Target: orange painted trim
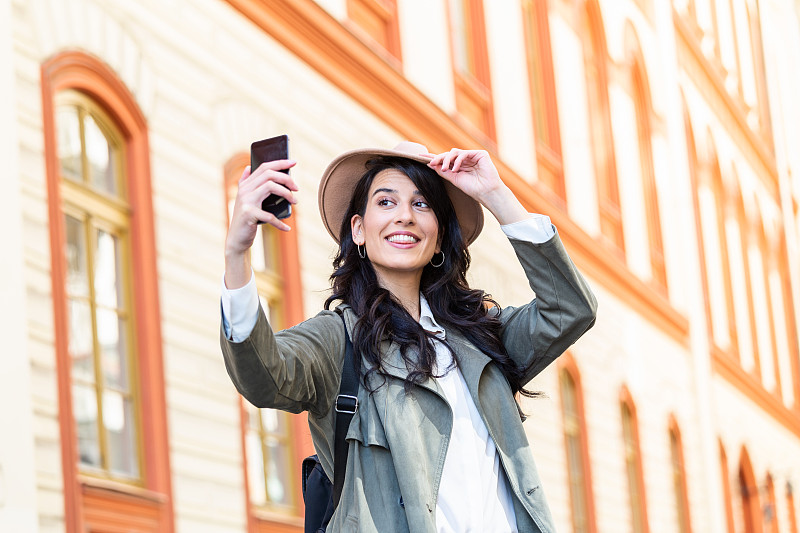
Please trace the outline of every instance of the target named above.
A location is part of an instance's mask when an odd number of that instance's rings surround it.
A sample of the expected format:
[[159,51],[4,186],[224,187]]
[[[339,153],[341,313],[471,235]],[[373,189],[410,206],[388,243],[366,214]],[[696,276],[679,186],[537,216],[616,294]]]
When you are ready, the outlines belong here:
[[[488,148],[494,149],[496,145],[496,132],[488,52],[482,0],[458,0],[462,5],[471,38],[466,46],[471,47],[470,54],[474,59],[475,75],[459,71],[456,62],[453,41],[456,36],[450,13],[450,4],[446,5],[450,58],[453,76],[456,107],[460,115],[453,118]],[[467,114],[469,107],[476,107],[480,110],[479,124]]]
[[788,262],[786,234],[782,229],[779,240],[778,263],[778,269],[781,277],[783,290],[784,317],[786,329],[788,333],[788,340],[790,363],[792,376],[790,377],[794,393],[794,409],[800,416],[800,346],[798,342],[798,332],[794,305],[792,297],[792,287],[788,267]]
[[78,533],[82,530],[83,518],[77,465],[79,461],[77,446],[77,438],[72,413],[71,370],[68,351],[68,319],[66,305],[66,267],[63,255],[55,252],[62,249],[66,238],[61,207],[60,179],[58,175],[59,165],[56,146],[54,97],[56,90],[50,78],[50,74],[42,66],[42,95],[45,163],[47,179],[47,189],[51,260],[51,288],[53,297],[54,327],[54,341],[56,357],[60,435],[64,506],[64,522],[66,533]]
[[733,503],[731,491],[731,486],[728,465],[727,455],[722,441],[720,439],[719,443],[720,465],[722,478],[723,494],[725,508],[726,528],[727,533],[735,533],[734,524],[733,507]]
[[[331,82],[404,137],[424,143],[434,152],[448,150],[455,146],[480,146],[480,141],[437,106],[399,72],[389,66],[312,0],[226,0],[230,5]],[[503,179],[527,209],[548,214],[556,226],[574,261],[581,269],[658,328],[683,346],[688,347],[688,319],[672,306],[666,298],[634,276],[616,254],[598,245],[594,236],[588,234],[569,218],[567,213],[516,173],[495,153],[492,157]]]
[[626,405],[631,414],[631,419],[633,434],[636,446],[637,476],[638,489],[640,494],[640,510],[644,529],[643,533],[649,533],[650,530],[647,509],[647,499],[644,480],[643,460],[642,459],[640,434],[638,426],[638,416],[635,404],[627,386],[623,385],[621,389],[619,399],[621,404]]
[[652,136],[653,132],[652,121],[654,116],[651,99],[651,93],[645,59],[637,33],[633,27],[629,26],[629,34],[626,39],[626,54],[631,86],[631,94],[634,104],[640,169],[645,210],[645,221],[648,238],[648,251],[651,274],[650,282],[656,290],[666,294],[668,281],[664,256],[662,226],[655,175],[655,169],[653,157]]
[[684,517],[685,523],[679,530],[686,533],[691,533],[692,529],[691,524],[691,509],[688,496],[688,489],[686,469],[685,456],[683,449],[682,436],[677,420],[674,414],[670,414],[668,424],[669,432],[675,436],[678,446],[679,460],[681,468],[681,482],[682,486],[681,491],[681,501],[678,505],[682,505],[686,513]]
[[698,193],[700,184],[699,174],[700,170],[693,127],[684,95],[681,92],[681,96],[684,124],[684,131],[686,143],[691,191],[691,195],[694,220],[695,237],[697,245],[698,261],[700,272],[700,280],[703,296],[704,314],[707,338],[713,343],[713,330],[708,279],[708,269],[705,252],[706,248],[705,240],[703,236],[701,212]]
[[745,289],[747,300],[747,309],[752,347],[752,351],[755,364],[754,375],[761,380],[762,375],[761,364],[761,358],[759,342],[759,337],[756,324],[756,312],[754,302],[749,253],[750,240],[748,232],[748,227],[743,198],[738,185],[738,175],[733,199],[734,205],[730,207],[735,210],[735,217],[738,224],[741,250],[742,254],[742,264],[744,272]]
[[[587,91],[593,161],[597,183],[601,231],[610,245],[614,247],[623,259],[625,255],[624,231],[622,225],[615,147],[610,112],[610,106],[608,94],[608,64],[609,58],[602,14],[597,0],[585,0],[580,8],[580,18],[584,23],[583,27],[579,25],[576,31],[581,37],[583,47],[584,67]],[[588,75],[594,71],[595,75]]]
[[789,526],[789,533],[798,533],[798,524],[792,486],[789,482],[787,482],[786,491],[786,502],[788,514]]
[[[720,67],[715,65],[705,57],[696,33],[673,6],[673,18],[679,50],[678,58],[682,65],[688,60],[694,63],[700,73],[704,74],[706,84],[712,91],[703,91],[707,101],[720,103],[722,106],[716,109],[724,112],[720,117],[728,120],[736,125],[736,131],[729,132],[739,145],[747,148],[741,151],[746,154],[752,165],[756,168],[760,167],[762,171],[756,173],[762,177],[773,199],[778,200],[779,196],[777,168],[774,155],[770,150],[768,142],[759,137],[749,126],[746,118],[747,112],[742,104],[733,99],[725,88],[724,73]],[[687,55],[679,54],[682,47],[687,51]]]
[[588,533],[598,533],[593,490],[592,469],[589,448],[589,435],[587,430],[584,403],[583,388],[579,369],[574,358],[570,352],[566,352],[558,358],[558,367],[561,372],[566,372],[573,381],[575,388],[576,400],[581,438],[581,454],[584,467],[584,485],[583,489],[586,505]]
[[[368,43],[372,42],[376,45],[372,48],[379,55],[383,55],[388,62],[398,70],[402,70],[402,53],[398,19],[397,0],[347,0],[347,10],[349,21],[353,23],[355,32],[366,36]],[[364,20],[360,18],[365,11],[370,12],[372,16],[382,21],[384,26],[384,39],[379,39],[372,35],[368,28],[369,20]]]
[[741,508],[743,512],[744,526],[744,533],[763,533],[763,524],[758,483],[754,474],[748,451],[745,446],[742,446],[739,464],[739,483],[741,499]]
[[767,502],[772,511],[772,516],[770,521],[766,524],[768,533],[779,533],[777,510],[777,501],[775,495],[775,489],[772,475],[767,472],[766,483],[766,492]]
[[162,347],[160,308],[158,293],[154,222],[146,119],[127,88],[111,69],[99,60],[82,52],[68,51],[59,54],[45,62],[41,67],[45,148],[51,252],[55,342],[59,392],[59,421],[61,430],[62,466],[64,478],[65,523],[68,532],[77,533],[84,530],[83,504],[77,467],[78,459],[72,411],[70,365],[68,349],[68,321],[65,286],[66,264],[61,250],[65,241],[54,113],[54,97],[59,91],[71,89],[88,94],[111,115],[125,137],[129,200],[133,208],[130,231],[132,257],[136,258],[133,265],[134,309],[138,350],[139,384],[142,410],[141,441],[144,446],[143,478],[147,488],[164,496],[159,512],[159,531],[169,533],[175,528],[170,469]]
[[735,360],[716,350],[712,354],[712,367],[714,371],[735,387],[747,398],[778,422],[798,437],[800,437],[800,416],[796,411],[786,408],[777,397],[764,389],[760,381],[754,376],[746,372]]

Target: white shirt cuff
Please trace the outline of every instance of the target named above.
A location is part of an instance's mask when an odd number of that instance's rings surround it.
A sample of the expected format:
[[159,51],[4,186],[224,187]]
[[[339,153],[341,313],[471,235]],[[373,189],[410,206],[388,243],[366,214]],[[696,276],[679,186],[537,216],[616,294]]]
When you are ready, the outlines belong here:
[[241,342],[248,338],[258,319],[259,299],[254,272],[252,272],[251,277],[247,284],[240,288],[231,290],[226,287],[223,274],[221,296],[221,308],[223,325],[226,338],[235,342]]
[[508,238],[522,241],[526,241],[538,244],[546,242],[555,235],[555,229],[550,220],[549,216],[540,214],[530,213],[530,218],[525,220],[501,226],[501,228]]

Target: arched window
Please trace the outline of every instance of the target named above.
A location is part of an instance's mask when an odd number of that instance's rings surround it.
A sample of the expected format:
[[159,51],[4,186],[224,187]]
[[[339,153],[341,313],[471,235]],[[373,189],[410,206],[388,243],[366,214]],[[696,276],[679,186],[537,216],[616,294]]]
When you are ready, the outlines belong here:
[[581,33],[588,100],[590,138],[598,189],[601,233],[624,258],[624,243],[614,147],[608,92],[607,63],[607,49],[601,14],[597,0],[588,0],[583,3],[581,10]]
[[559,376],[567,462],[567,469],[570,492],[570,504],[573,532],[578,533],[593,533],[597,530],[594,515],[591,474],[586,428],[580,377],[576,364],[569,354],[563,354]]
[[561,143],[553,62],[550,39],[548,0],[522,0],[522,17],[524,28],[531,93],[536,144],[538,179],[553,196],[553,200],[562,204],[566,202],[566,193],[564,181]]
[[641,51],[636,42],[636,49],[632,51],[631,64],[632,96],[634,102],[640,167],[646,212],[646,222],[649,245],[649,250],[652,284],[662,292],[666,293],[667,282],[660,214],[656,183],[652,149],[652,108],[650,100],[650,91]]
[[723,495],[725,508],[726,530],[729,533],[734,533],[734,525],[733,502],[731,494],[731,485],[728,467],[728,461],[724,446],[720,439],[719,444],[720,468],[722,480]]
[[743,526],[743,533],[761,533],[761,507],[759,495],[759,491],[747,450],[743,447],[739,464],[738,477],[739,492],[741,500],[741,509],[742,515],[741,519]]
[[483,0],[448,0],[454,71],[456,105],[458,112],[487,138],[494,141],[496,137],[494,119],[488,54],[483,9]]
[[762,382],[766,389],[779,395],[781,387],[780,364],[778,358],[773,299],[770,280],[770,273],[774,266],[765,232],[763,219],[756,203],[754,209],[757,214],[749,229],[751,234],[750,240],[755,243],[750,254],[750,267],[753,285],[754,315],[757,319],[756,326],[760,348],[762,373]]
[[680,533],[691,533],[691,526],[690,511],[685,467],[680,430],[674,417],[671,417],[670,421],[669,436],[673,486],[678,524]]
[[137,523],[140,531],[172,531],[172,508],[160,326],[146,122],[129,91],[107,66],[80,52],[65,52],[44,63],[42,70],[43,102],[50,228],[55,337],[58,372],[66,531],[105,530],[121,522]]
[[701,166],[700,180],[697,189],[700,218],[699,222],[704,245],[703,256],[706,263],[706,283],[712,304],[709,308],[712,328],[711,333],[715,346],[735,357],[738,352],[738,341],[731,272],[727,233],[727,195],[713,142],[709,136],[708,141],[709,145],[708,158]]
[[622,433],[625,456],[625,465],[630,504],[632,533],[647,533],[649,529],[647,517],[646,502],[640,443],[639,438],[638,424],[635,406],[628,390],[624,388],[622,392],[620,405],[621,411]]
[[[749,227],[744,206],[744,202],[739,185],[738,176],[734,169],[730,202],[735,215],[735,219],[739,237],[737,244],[740,249],[740,256],[736,260],[741,262],[743,273],[744,292],[746,297],[745,312],[749,326],[750,350],[744,348],[739,350],[742,356],[749,356],[747,360],[743,357],[742,362],[745,369],[750,371],[760,378],[761,372],[760,354],[754,302],[754,297],[751,271],[750,250],[751,243]],[[738,308],[742,308],[740,303]]]
[[765,483],[765,492],[767,500],[762,511],[764,520],[764,533],[777,533],[779,532],[776,500],[774,483],[771,475],[768,472]]
[[[272,531],[302,514],[303,509],[299,484],[301,458],[311,453],[312,446],[307,435],[306,415],[292,415],[281,410],[256,408],[244,399],[240,399],[242,412],[244,462],[251,531]],[[303,318],[298,250],[296,236],[296,218],[293,214],[286,222],[294,229],[290,232],[283,232],[267,224],[257,226],[257,235],[251,250],[251,260],[260,301],[273,329],[280,330],[300,322]],[[232,157],[224,167],[227,221],[232,214],[239,179],[249,162],[249,154],[241,153]],[[265,512],[270,518],[264,518]]]

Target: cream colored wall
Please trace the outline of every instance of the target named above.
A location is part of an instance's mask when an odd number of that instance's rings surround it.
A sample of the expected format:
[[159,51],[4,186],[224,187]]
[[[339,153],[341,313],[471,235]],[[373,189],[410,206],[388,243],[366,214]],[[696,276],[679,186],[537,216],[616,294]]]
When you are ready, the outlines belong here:
[[21,230],[23,215],[22,190],[16,178],[20,169],[17,145],[19,140],[15,101],[17,93],[12,35],[12,2],[4,0],[0,2],[0,126],[0,155],[5,175],[3,179],[3,193],[0,198],[0,246],[3,250],[0,262],[0,302],[4,303],[0,311],[0,335],[4,339],[2,349],[2,370],[0,374],[0,427],[4,428],[0,442],[0,531],[38,531],[37,503],[33,427],[34,423],[31,372],[27,336],[20,333],[25,331],[27,308],[24,285],[21,281],[26,279],[23,251],[24,243]]

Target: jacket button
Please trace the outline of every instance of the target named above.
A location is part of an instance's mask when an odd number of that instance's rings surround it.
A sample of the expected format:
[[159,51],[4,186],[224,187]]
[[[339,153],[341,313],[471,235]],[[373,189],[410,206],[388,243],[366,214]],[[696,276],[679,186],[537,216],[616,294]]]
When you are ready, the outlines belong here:
[[402,496],[400,496],[399,501],[399,503],[400,507],[404,509],[404,502]]

